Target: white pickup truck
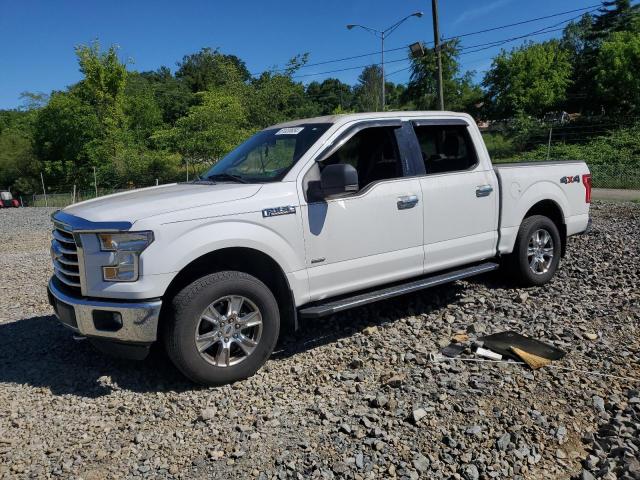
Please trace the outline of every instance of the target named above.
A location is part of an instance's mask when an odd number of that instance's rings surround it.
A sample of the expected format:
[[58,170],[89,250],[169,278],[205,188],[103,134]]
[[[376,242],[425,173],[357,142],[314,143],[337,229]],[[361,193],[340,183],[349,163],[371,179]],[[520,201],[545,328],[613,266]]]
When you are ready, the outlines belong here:
[[476,123],[468,115],[448,112],[397,112],[354,114],[298,120],[265,129],[247,140],[195,181],[135,190],[75,204],[55,213],[52,247],[54,274],[49,284],[49,299],[62,323],[106,352],[143,359],[152,343],[162,339],[172,361],[189,379],[202,384],[217,385],[245,378],[256,372],[270,356],[282,328],[296,328],[299,317],[320,317],[361,305],[494,270],[501,266],[522,285],[542,285],[551,279],[566,248],[567,238],[588,229],[591,177],[584,161],[492,165]]

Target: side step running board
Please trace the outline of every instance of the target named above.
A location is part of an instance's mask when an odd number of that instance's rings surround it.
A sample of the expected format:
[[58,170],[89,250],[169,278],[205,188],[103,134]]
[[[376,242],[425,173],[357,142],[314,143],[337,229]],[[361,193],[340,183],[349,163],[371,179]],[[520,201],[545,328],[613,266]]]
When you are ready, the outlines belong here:
[[303,318],[316,318],[329,315],[352,308],[401,295],[451,282],[495,270],[499,268],[499,264],[492,262],[484,263],[419,279],[393,286],[364,293],[349,297],[304,307],[299,310],[299,315]]

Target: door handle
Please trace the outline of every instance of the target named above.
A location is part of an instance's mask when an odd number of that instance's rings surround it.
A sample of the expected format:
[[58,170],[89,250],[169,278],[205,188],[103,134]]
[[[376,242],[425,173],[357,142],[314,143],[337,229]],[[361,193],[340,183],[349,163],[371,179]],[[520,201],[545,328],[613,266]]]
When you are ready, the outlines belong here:
[[493,187],[490,185],[481,185],[483,186],[478,186],[476,190],[476,197],[485,197],[490,195],[493,191]]
[[417,195],[409,195],[405,196],[398,197],[397,202],[397,209],[401,210],[413,208],[417,204],[419,200]]

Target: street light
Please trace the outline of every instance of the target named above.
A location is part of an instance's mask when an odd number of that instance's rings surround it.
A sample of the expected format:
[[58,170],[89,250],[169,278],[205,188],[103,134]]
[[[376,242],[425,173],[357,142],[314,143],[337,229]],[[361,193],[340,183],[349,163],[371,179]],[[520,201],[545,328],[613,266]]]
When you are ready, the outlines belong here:
[[381,103],[383,112],[385,109],[385,86],[384,63],[384,40],[403,23],[411,17],[417,17],[419,18],[423,16],[423,12],[414,12],[398,21],[389,27],[383,30],[379,30],[359,24],[350,24],[346,25],[347,29],[351,30],[356,27],[361,28],[381,39],[381,62],[382,84]]

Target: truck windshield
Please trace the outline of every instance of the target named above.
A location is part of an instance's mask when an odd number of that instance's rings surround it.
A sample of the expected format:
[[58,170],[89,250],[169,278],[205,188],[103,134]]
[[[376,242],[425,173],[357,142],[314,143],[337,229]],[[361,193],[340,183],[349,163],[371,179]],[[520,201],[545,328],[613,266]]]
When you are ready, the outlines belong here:
[[242,183],[255,183],[279,181],[332,124],[326,123],[319,124],[302,124],[298,126],[268,129],[257,133],[228,154],[200,177],[204,179],[226,181],[234,181]]

